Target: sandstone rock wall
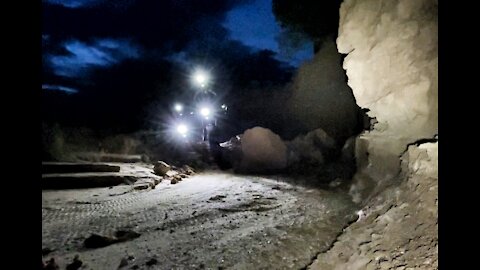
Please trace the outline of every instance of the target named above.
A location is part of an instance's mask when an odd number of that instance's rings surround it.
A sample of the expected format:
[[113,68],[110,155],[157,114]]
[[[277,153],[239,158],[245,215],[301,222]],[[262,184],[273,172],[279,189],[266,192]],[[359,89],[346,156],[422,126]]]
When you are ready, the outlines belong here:
[[356,177],[358,189],[362,189],[362,196],[377,184],[367,183],[372,180],[377,182],[390,179],[398,174],[400,167],[399,157],[407,150],[407,145],[421,139],[432,138],[438,131],[438,49],[437,0],[346,0],[341,4],[340,15],[339,35],[337,39],[337,46],[340,53],[348,54],[343,63],[348,79],[348,84],[352,89],[357,103],[360,107],[369,109],[368,115],[378,121],[372,130],[359,136],[356,143],[357,159],[360,170]]
[[344,269],[438,269],[438,141],[434,137],[438,132],[438,100],[437,71],[438,67],[437,28],[437,0],[344,0],[340,10],[340,23],[337,44],[339,51],[348,54],[344,62],[348,80],[359,106],[370,109],[369,116],[375,118],[378,122],[371,131],[367,131],[357,138],[355,145],[358,170],[349,191],[355,202],[359,203],[358,220],[346,228],[329,250],[321,253],[307,269],[337,270]]

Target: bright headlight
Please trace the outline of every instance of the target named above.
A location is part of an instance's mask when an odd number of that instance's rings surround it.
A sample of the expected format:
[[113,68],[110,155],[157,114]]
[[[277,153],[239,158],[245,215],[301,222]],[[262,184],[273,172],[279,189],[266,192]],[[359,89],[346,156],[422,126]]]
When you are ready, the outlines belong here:
[[209,108],[205,107],[203,107],[202,109],[201,107],[200,113],[202,116],[207,117],[209,116],[211,112]]
[[184,109],[183,108],[182,104],[177,103],[174,107],[175,111],[180,112]]
[[187,135],[188,131],[188,127],[184,124],[179,124],[177,127],[177,131],[180,135],[185,136]]
[[204,88],[209,81],[209,77],[208,73],[203,70],[197,70],[193,75],[193,80],[196,85],[202,87],[200,88]]

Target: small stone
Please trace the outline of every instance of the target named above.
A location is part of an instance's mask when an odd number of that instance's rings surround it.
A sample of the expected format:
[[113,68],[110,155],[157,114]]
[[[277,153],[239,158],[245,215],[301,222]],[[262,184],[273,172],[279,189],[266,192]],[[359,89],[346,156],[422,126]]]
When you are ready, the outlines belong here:
[[150,185],[146,183],[142,183],[142,184],[135,185],[134,188],[136,190],[142,190],[147,189],[151,186]]
[[171,184],[177,184],[178,182],[179,181],[175,178],[172,178],[171,180]]
[[154,173],[161,176],[165,176],[167,173],[171,168],[171,166],[166,163],[162,161],[158,161],[154,166]]
[[115,237],[111,237],[103,236],[97,234],[93,234],[84,241],[84,246],[87,248],[98,248],[107,246],[115,243],[122,242],[134,239],[139,237],[141,235],[140,234],[133,231],[123,231],[121,230],[116,232]]
[[194,174],[195,172],[190,166],[186,165],[185,164],[182,168],[182,170],[183,170],[185,174],[190,175]]
[[42,251],[42,256],[45,256],[49,254],[54,251],[55,250],[53,250],[49,248],[43,248]]
[[107,246],[114,243],[115,241],[116,240],[110,237],[103,236],[96,234],[92,234],[91,236],[86,239],[85,238],[84,245],[87,248],[98,248]]
[[54,259],[55,258],[51,258],[47,263],[47,264],[43,266],[43,269],[46,270],[58,270],[59,268],[59,267],[56,263]]
[[159,262],[154,258],[151,258],[150,260],[146,262],[146,265],[149,266],[155,265]]
[[216,201],[221,200],[227,197],[224,195],[217,195],[212,197],[208,200],[212,201]]
[[80,268],[83,264],[83,263],[80,259],[79,261],[79,257],[80,256],[76,255],[73,260],[74,261],[66,266],[66,270],[76,270]]

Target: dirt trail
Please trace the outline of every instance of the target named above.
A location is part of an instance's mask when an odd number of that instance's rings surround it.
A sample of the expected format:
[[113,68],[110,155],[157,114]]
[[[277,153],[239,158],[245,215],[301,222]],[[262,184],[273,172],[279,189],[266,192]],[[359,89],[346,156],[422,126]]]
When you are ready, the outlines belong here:
[[[75,190],[43,191],[43,248],[53,250],[43,260],[54,257],[62,269],[78,254],[86,269],[117,269],[122,261],[123,269],[213,269],[225,268],[244,269],[299,269],[311,263],[313,257],[324,249],[328,248],[349,221],[356,218],[354,206],[346,195],[327,191],[303,188],[268,178],[249,176],[238,176],[217,172],[208,172],[188,178],[175,185],[163,180],[154,190],[131,191],[129,186]],[[117,230],[132,230],[142,235],[138,238],[96,249],[85,249],[82,242],[93,233],[101,235],[114,235]]]

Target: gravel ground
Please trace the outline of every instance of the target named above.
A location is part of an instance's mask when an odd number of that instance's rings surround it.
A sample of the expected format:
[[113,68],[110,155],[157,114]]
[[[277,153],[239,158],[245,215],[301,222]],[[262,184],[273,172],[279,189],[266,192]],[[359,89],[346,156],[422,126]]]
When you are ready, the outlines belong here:
[[406,270],[433,270],[438,269],[438,144],[427,143],[420,146],[410,146],[407,152],[402,157],[403,172],[397,180],[390,186],[371,198],[359,212],[360,219],[344,230],[329,250],[322,252],[308,269],[315,270],[381,270],[385,269]]
[[[42,240],[45,261],[53,257],[62,270],[77,254],[83,263],[82,269],[119,269],[123,269],[300,269],[310,265],[318,254],[329,249],[337,237],[348,224],[357,218],[355,206],[344,193],[301,187],[279,181],[275,177],[235,176],[224,172],[210,171],[193,176],[173,185],[165,179],[153,189],[133,191],[131,186],[123,185],[113,187],[72,190],[43,190],[42,215],[43,219]],[[83,246],[84,240],[92,234],[110,236],[119,230],[132,230],[141,234],[138,238],[100,248],[88,249]]]

